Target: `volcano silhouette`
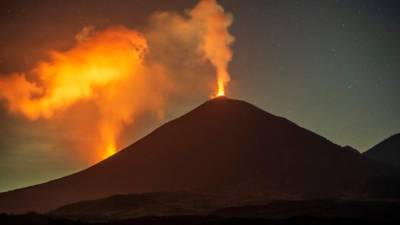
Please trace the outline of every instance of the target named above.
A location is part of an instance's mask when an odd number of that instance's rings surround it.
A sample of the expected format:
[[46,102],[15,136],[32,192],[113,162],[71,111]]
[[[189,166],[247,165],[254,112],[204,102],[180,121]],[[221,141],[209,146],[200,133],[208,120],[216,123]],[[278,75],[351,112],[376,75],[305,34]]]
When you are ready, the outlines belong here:
[[230,193],[235,196],[248,195],[295,197],[304,199],[321,198],[357,197],[371,195],[370,181],[379,169],[374,164],[350,147],[341,147],[316,134],[298,126],[286,119],[272,115],[246,102],[222,97],[208,101],[186,114],[163,125],[135,143],[111,157],[81,172],[42,184],[0,194],[0,212],[8,212],[47,211],[66,204],[84,200],[99,198],[117,194],[169,191],[187,191],[221,193]]
[[372,159],[385,164],[393,166],[400,167],[400,133],[394,135],[390,137],[378,144],[373,147],[367,151],[363,153],[365,156]]

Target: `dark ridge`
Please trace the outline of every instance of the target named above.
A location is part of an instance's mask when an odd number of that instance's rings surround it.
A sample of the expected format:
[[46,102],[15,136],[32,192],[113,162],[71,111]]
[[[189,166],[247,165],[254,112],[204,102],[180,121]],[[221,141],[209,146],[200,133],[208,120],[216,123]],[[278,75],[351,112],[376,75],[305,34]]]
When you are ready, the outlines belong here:
[[391,166],[400,167],[400,133],[392,136],[386,139],[380,143],[376,145],[364,153],[365,156],[376,161],[386,164]]

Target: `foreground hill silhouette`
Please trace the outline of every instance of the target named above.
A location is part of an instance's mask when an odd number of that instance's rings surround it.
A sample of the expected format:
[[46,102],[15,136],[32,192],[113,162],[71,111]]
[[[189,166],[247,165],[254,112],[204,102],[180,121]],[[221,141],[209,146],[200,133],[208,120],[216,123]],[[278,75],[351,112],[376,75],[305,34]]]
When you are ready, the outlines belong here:
[[96,200],[84,201],[67,205],[50,212],[49,216],[54,218],[75,220],[76,221],[116,221],[136,218],[155,217],[172,217],[186,215],[193,215],[210,217],[215,216],[226,218],[260,218],[277,219],[299,217],[324,218],[328,220],[333,218],[362,219],[377,220],[381,222],[388,221],[400,221],[400,201],[374,200],[367,201],[361,200],[346,200],[340,199],[318,200],[285,200],[275,199],[255,200],[243,202],[236,202],[231,197],[228,202],[225,198],[220,198],[211,195],[181,192],[173,193],[171,192],[167,193],[159,192],[154,193],[119,195],[113,196]]
[[393,166],[400,167],[400,134],[397,134],[392,136],[380,143],[376,145],[367,151],[363,153],[365,156],[369,158],[385,164]]
[[[105,197],[116,194],[155,192],[167,191],[172,192],[185,191],[214,193],[223,196],[231,195],[237,198],[291,198],[302,199],[325,198],[353,198],[377,196],[380,189],[374,179],[385,171],[349,147],[343,148],[287,120],[268,113],[246,102],[225,98],[217,98],[206,102],[185,115],[165,124],[137,142],[109,158],[87,169],[72,175],[42,184],[0,194],[0,212],[8,212],[47,211],[74,202]],[[383,189],[383,194],[393,194]]]

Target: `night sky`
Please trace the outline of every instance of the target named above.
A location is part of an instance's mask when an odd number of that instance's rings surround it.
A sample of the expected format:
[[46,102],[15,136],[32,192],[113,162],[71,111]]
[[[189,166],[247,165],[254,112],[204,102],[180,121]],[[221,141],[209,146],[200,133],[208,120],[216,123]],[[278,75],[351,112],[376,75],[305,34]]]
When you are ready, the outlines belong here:
[[[229,97],[242,99],[252,103],[271,113],[287,118],[303,127],[313,131],[340,145],[349,145],[363,152],[384,139],[400,131],[400,43],[400,5],[399,1],[341,0],[310,0],[306,1],[282,0],[227,0],[219,1],[225,10],[233,14],[234,21],[230,30],[235,38],[233,49],[234,56],[229,68],[232,80],[229,85],[227,93]],[[179,0],[164,0],[138,1],[117,0],[67,1],[51,0],[45,1],[12,1],[0,3],[0,75],[5,76],[9,73],[29,70],[37,61],[45,58],[50,49],[64,50],[73,45],[75,35],[85,26],[91,25],[100,28],[117,25],[140,29],[146,22],[149,15],[156,11],[174,10],[181,11],[194,5],[197,1]],[[87,162],[77,159],[71,151],[74,147],[73,131],[51,122],[41,120],[32,122],[18,116],[8,114],[5,107],[0,107],[0,192],[41,182],[77,171],[88,166]],[[136,121],[135,126],[124,131],[123,142],[126,146],[166,121],[184,113],[207,100],[209,96],[198,96],[195,101],[183,104],[176,104],[162,121],[149,120],[144,116]]]

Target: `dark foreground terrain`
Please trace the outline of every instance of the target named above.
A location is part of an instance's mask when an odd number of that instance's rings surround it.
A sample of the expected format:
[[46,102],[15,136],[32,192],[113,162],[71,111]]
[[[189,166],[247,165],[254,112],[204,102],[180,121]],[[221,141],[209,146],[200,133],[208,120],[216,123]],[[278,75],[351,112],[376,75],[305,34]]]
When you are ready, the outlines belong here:
[[226,225],[256,225],[260,224],[273,225],[289,225],[306,224],[310,225],[339,224],[361,224],[365,225],[374,224],[388,224],[399,225],[400,220],[389,220],[384,218],[371,220],[367,219],[340,218],[332,219],[309,217],[296,217],[284,219],[249,218],[227,218],[211,216],[185,216],[163,217],[149,217],[117,221],[103,222],[86,222],[61,219],[50,219],[44,216],[36,215],[28,215],[24,216],[0,216],[4,222],[3,224],[20,224],[39,225],[43,224],[56,225],[87,225],[91,224],[114,225],[166,225],[164,224],[173,225]]
[[0,215],[0,220],[2,225],[31,225],[52,224],[57,225],[94,224],[143,225],[197,225],[204,224],[211,225],[236,224],[240,225],[263,224],[314,224],[318,225],[325,224],[400,224],[400,203],[391,201],[340,201],[336,200],[294,201],[289,201],[279,200],[263,205],[256,205],[229,207],[216,210],[206,214],[150,216],[151,214],[141,217],[120,219],[120,218],[103,217],[81,218],[49,214],[46,215],[42,214],[31,213],[20,215],[10,215],[4,214]]

